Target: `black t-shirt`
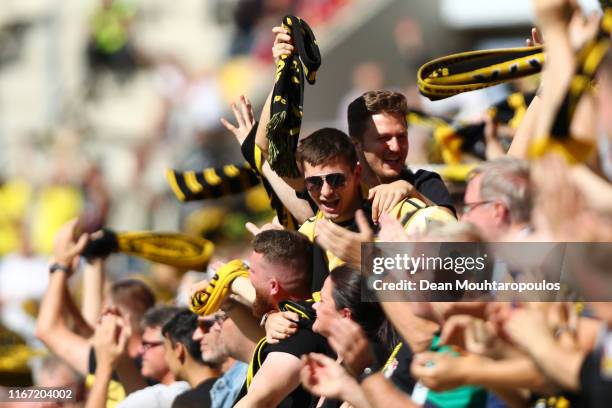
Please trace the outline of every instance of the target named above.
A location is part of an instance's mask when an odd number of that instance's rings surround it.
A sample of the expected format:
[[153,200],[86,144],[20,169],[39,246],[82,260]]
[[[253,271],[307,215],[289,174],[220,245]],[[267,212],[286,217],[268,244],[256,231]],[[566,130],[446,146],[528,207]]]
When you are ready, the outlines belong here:
[[[280,352],[287,353],[299,358],[306,354],[313,352],[329,355],[333,355],[325,338],[308,328],[300,328],[296,334],[278,343],[264,346],[262,353],[264,360],[271,352]],[[295,408],[302,407],[306,408],[317,405],[318,397],[314,396],[309,393],[300,385],[286,398],[282,401],[279,407],[284,408]]]
[[456,216],[456,211],[453,205],[451,197],[449,192],[441,178],[437,173],[424,170],[419,170],[415,173],[411,170],[405,167],[400,174],[400,178],[412,184],[418,192],[430,200],[437,205],[451,209]]
[[393,370],[393,371],[389,379],[396,387],[406,394],[411,395],[413,391],[416,381],[411,374],[410,368],[413,357],[413,354],[409,345],[404,341],[395,357],[395,361],[391,362],[392,367],[387,368]]
[[[260,356],[263,365],[268,355],[273,352],[281,352],[290,354],[300,359],[304,355],[312,352],[325,354],[334,358],[336,357],[323,336],[313,332],[310,328],[312,322],[304,322],[305,324],[301,324],[296,334],[276,344],[264,344],[261,349]],[[308,408],[315,407],[319,398],[309,393],[300,385],[283,400],[278,406],[280,408]],[[340,407],[339,403],[335,401],[327,401],[323,406],[327,408]],[[247,393],[246,382],[237,399],[238,402]],[[253,361],[253,376],[255,376],[260,367]],[[279,381],[282,381],[282,373],[279,373]],[[300,323],[304,321],[301,318]]]
[[612,378],[607,378],[602,375],[602,348],[600,347],[589,353],[583,361],[580,372],[580,379],[581,395],[584,402],[584,406],[588,407],[599,408],[610,407],[612,399]]
[[200,383],[196,387],[177,396],[173,402],[171,408],[206,408],[210,407],[212,403],[211,399],[210,392],[217,378],[211,378]]

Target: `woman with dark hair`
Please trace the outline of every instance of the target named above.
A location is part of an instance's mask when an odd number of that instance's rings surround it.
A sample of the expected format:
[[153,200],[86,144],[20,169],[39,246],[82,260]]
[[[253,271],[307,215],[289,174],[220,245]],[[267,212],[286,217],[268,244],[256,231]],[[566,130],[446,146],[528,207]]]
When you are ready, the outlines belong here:
[[374,294],[362,283],[362,273],[358,270],[346,264],[334,269],[324,283],[321,293],[321,300],[313,305],[318,315],[313,325],[313,331],[318,332],[325,337],[329,336],[332,325],[335,319],[342,318],[350,319],[359,325],[372,345],[375,353],[379,359],[386,360],[399,340],[384,313]]

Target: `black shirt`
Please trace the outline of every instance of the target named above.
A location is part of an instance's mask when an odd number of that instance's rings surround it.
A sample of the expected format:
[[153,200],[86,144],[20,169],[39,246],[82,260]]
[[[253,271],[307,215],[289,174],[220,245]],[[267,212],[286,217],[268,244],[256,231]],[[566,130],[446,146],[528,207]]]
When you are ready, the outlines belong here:
[[[264,343],[261,349],[260,356],[263,365],[268,355],[273,352],[281,352],[290,354],[299,358],[303,355],[313,352],[317,353],[321,353],[335,358],[335,355],[329,346],[325,338],[311,330],[312,322],[300,318],[300,325],[296,334],[276,344],[270,344]],[[306,408],[315,407],[319,398],[309,393],[300,385],[284,399],[281,402],[278,406],[280,408]],[[327,401],[323,406],[327,408],[339,406],[338,402],[332,401]],[[238,401],[247,394],[246,382],[237,399]],[[255,376],[260,367],[253,360],[253,376]],[[282,373],[279,373],[279,381],[282,381]],[[254,354],[257,355],[257,349]]]
[[[306,354],[313,352],[320,353],[328,355],[332,354],[325,338],[308,328],[300,328],[296,334],[276,344],[265,345],[262,351],[263,358],[266,359],[267,355],[273,352],[280,352],[287,353],[299,358]],[[301,385],[285,398],[278,407],[287,408],[310,407],[315,405],[319,398],[308,393]]]
[[451,209],[456,216],[456,211],[453,205],[450,194],[439,174],[425,170],[419,170],[415,173],[411,170],[405,167],[400,174],[400,178],[412,184],[418,192],[437,205]]
[[396,356],[389,369],[393,370],[389,379],[399,389],[406,394],[411,395],[413,391],[416,381],[411,374],[410,368],[413,357],[413,354],[408,344],[404,341]]
[[211,399],[210,392],[217,378],[212,378],[204,381],[199,384],[194,388],[183,393],[177,396],[173,402],[171,408],[206,408],[210,407],[212,403]]
[[603,349],[600,347],[588,354],[582,364],[580,372],[580,378],[581,396],[584,402],[584,406],[597,408],[602,407],[609,407],[612,400],[612,377],[605,377],[602,373],[602,367]]

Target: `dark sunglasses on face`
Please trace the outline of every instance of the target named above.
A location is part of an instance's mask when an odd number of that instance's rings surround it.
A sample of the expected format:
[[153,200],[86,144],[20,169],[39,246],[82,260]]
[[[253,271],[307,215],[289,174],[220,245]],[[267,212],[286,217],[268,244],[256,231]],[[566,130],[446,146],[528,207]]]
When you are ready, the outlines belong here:
[[201,327],[208,330],[209,329],[216,323],[220,325],[229,317],[224,313],[222,314],[217,314],[201,321],[199,322],[200,326]]
[[320,192],[325,181],[331,188],[339,188],[345,185],[347,180],[345,175],[341,173],[331,173],[326,175],[312,176],[305,178],[305,187],[309,192],[318,193]]

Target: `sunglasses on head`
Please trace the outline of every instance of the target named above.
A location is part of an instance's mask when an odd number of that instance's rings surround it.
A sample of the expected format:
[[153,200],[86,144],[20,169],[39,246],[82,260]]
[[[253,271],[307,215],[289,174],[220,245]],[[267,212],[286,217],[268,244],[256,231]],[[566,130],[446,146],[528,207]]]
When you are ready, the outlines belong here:
[[306,189],[310,192],[316,193],[320,192],[325,181],[331,188],[339,188],[345,185],[347,180],[345,175],[341,173],[329,173],[331,174],[324,175],[305,177],[305,185]]

